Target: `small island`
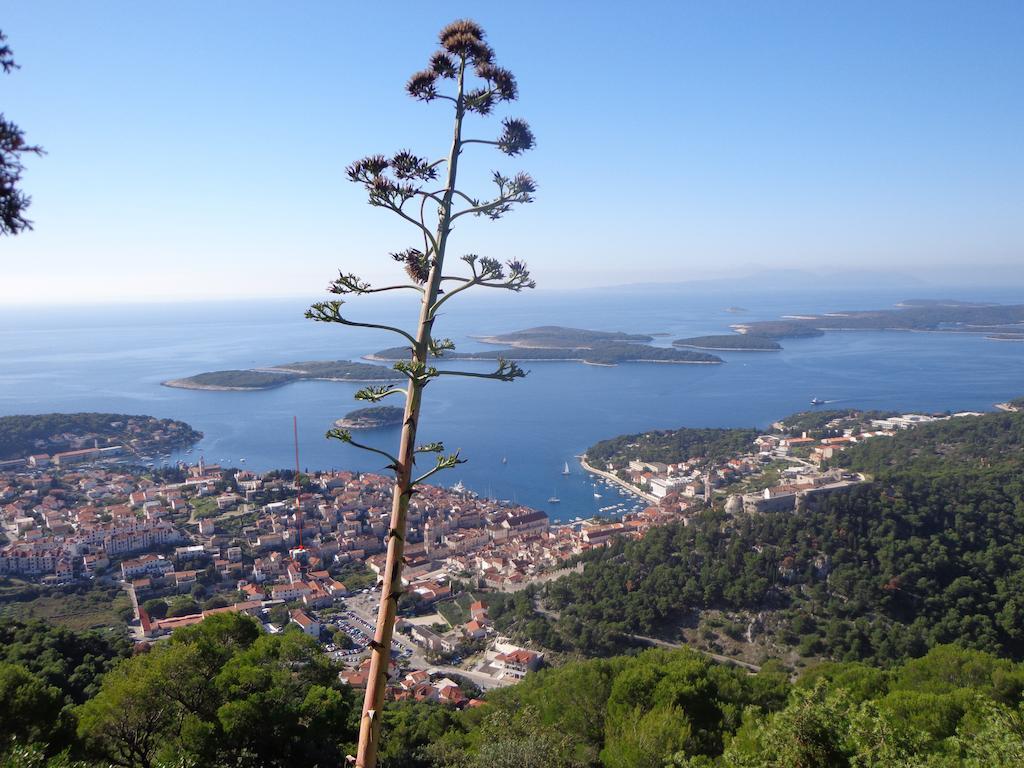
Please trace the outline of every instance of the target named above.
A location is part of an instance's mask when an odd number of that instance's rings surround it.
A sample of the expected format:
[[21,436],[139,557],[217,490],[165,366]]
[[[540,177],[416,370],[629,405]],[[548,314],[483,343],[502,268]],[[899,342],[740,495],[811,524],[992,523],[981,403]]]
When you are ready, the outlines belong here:
[[778,351],[782,349],[781,345],[773,339],[753,334],[721,334],[684,338],[672,342],[674,347],[702,349],[716,351]]
[[353,410],[335,422],[334,426],[343,429],[373,429],[398,426],[402,424],[404,413],[404,408],[392,406],[375,406]]
[[595,348],[602,345],[613,343],[646,343],[654,340],[650,335],[600,331],[558,326],[540,326],[502,334],[472,338],[483,343],[537,349]]
[[304,361],[264,368],[241,370],[227,370],[201,373],[187,378],[164,381],[163,386],[187,389],[217,391],[255,391],[271,389],[296,381],[309,380],[360,382],[386,382],[399,380],[400,376],[394,371],[385,367],[350,361]]
[[203,435],[183,421],[157,418],[151,416],[88,412],[84,413],[57,413],[5,416],[0,418],[0,461],[43,457],[48,464],[50,458],[68,454],[67,461],[88,461],[112,458],[123,460],[146,453],[163,451],[190,446],[202,439]]

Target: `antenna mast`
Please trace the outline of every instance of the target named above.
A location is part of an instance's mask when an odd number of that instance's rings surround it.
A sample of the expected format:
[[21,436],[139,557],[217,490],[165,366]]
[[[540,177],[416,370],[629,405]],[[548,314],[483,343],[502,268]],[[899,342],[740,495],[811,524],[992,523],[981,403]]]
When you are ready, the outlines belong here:
[[293,425],[295,456],[295,478],[294,478],[296,490],[296,516],[298,531],[298,549],[303,550],[302,539],[302,526],[301,495],[301,487],[299,477],[300,472],[298,439],[297,416],[293,416]]

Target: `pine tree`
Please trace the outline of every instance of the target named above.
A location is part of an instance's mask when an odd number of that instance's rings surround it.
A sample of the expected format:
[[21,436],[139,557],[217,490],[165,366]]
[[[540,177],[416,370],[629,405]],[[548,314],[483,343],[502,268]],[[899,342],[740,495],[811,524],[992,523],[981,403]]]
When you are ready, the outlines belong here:
[[[23,156],[27,154],[42,154],[42,148],[27,143],[20,128],[0,113],[0,235],[15,235],[22,231],[32,229],[32,222],[25,217],[25,212],[31,202],[31,198],[23,193],[19,187],[24,169]],[[5,73],[9,73],[18,68],[10,48],[6,43],[6,36],[0,30],[0,68]]]

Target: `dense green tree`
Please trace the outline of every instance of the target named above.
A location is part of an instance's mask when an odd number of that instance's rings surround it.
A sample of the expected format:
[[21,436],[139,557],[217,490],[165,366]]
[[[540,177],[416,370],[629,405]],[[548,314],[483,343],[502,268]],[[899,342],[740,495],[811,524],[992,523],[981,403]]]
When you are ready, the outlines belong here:
[[880,768],[909,768],[920,763],[917,758],[923,751],[923,737],[909,729],[901,728],[891,723],[868,701],[857,705],[845,691],[829,691],[826,681],[821,680],[812,688],[794,689],[792,701],[784,710],[763,720],[759,718],[747,720],[743,727],[748,730],[730,743],[723,756],[723,764],[729,768]]
[[98,691],[98,679],[120,659],[128,655],[129,645],[123,637],[115,633],[78,632],[36,620],[25,622],[5,618],[0,624],[0,661],[19,665],[42,679],[46,685],[55,687],[61,691],[66,703],[81,703]]
[[200,606],[192,596],[188,595],[180,595],[171,599],[168,604],[167,613],[167,617],[177,617],[195,614],[200,612]]
[[149,616],[153,619],[162,619],[166,617],[168,612],[168,605],[166,601],[161,598],[152,598],[144,602],[142,606]]
[[66,744],[70,720],[63,711],[64,697],[60,689],[46,683],[38,676],[19,665],[0,662],[0,744],[6,744],[12,741]]
[[337,670],[312,639],[298,632],[264,636],[255,621],[240,614],[218,614],[198,625],[177,631],[169,644],[124,662],[105,677],[99,694],[78,709],[79,735],[90,754],[127,768],[146,768],[185,756],[204,766],[283,766],[298,763],[314,766],[338,765],[353,734],[350,725],[353,702],[350,690],[338,687]]
[[581,764],[576,760],[570,735],[543,724],[533,708],[525,708],[513,713],[501,709],[488,712],[473,732],[469,741],[461,744],[443,739],[432,744],[428,750],[438,768],[580,768]]
[[457,713],[448,707],[431,702],[406,702],[390,703],[385,709],[381,743],[378,756],[380,768],[431,768],[435,764],[428,753],[428,746],[440,740],[455,727]]

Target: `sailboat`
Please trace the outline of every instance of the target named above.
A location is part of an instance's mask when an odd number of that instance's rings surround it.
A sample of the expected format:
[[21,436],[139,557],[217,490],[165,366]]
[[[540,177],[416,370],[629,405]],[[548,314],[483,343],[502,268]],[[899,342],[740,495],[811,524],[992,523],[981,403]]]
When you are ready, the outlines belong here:
[[566,461],[563,468],[561,475],[566,476],[570,475],[569,465]]
[[547,503],[555,504],[560,503],[560,499],[555,495],[553,494],[547,501],[549,502]]

